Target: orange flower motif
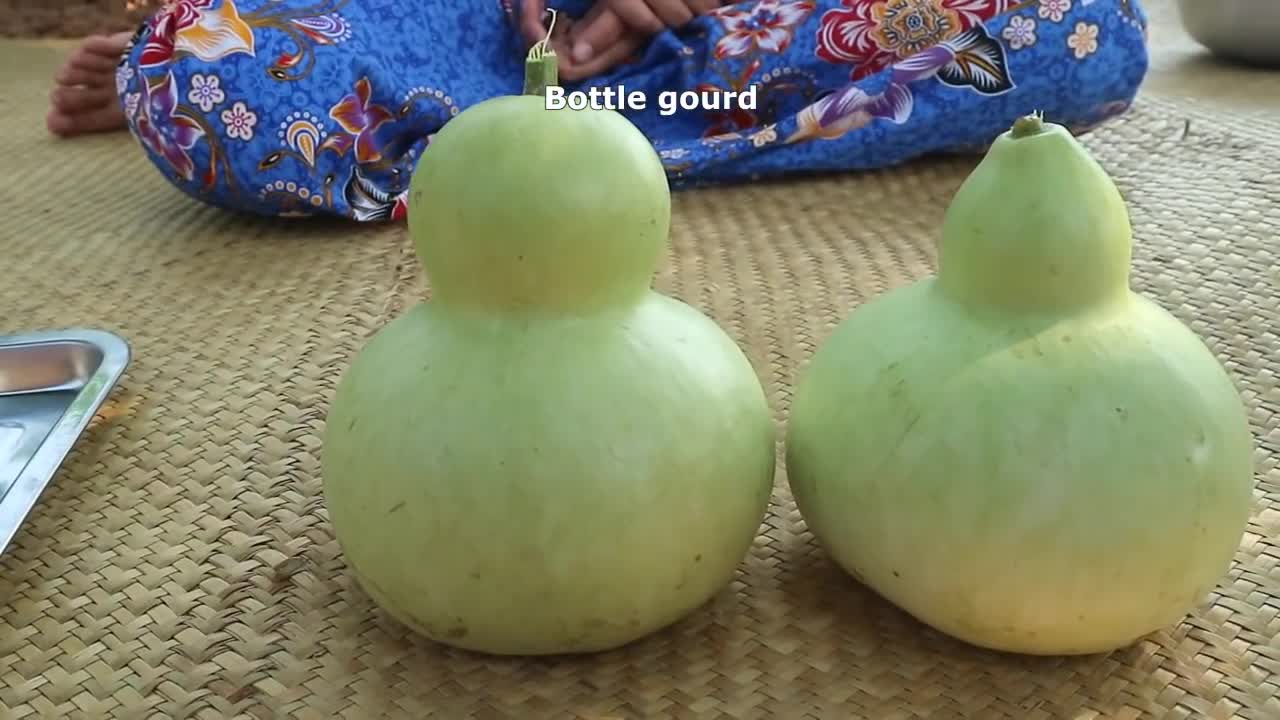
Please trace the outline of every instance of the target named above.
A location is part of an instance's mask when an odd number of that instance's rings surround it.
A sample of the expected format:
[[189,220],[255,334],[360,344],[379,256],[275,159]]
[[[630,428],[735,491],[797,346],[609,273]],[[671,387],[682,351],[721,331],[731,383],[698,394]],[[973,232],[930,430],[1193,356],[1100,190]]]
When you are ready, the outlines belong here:
[[144,46],[140,59],[140,66],[147,68],[165,65],[180,54],[189,54],[207,63],[238,53],[255,55],[255,41],[252,29],[241,17],[234,1],[226,0],[217,8],[212,8],[213,0],[167,0],[148,22],[151,32]]
[[851,65],[851,78],[857,80],[877,72],[890,65],[957,37],[1025,0],[841,0],[841,5],[822,13],[818,34],[817,56],[830,63]]
[[959,12],[946,6],[942,0],[889,0],[872,6],[871,15],[877,26],[874,36],[880,48],[901,58],[905,58],[940,42],[960,34],[964,28]]

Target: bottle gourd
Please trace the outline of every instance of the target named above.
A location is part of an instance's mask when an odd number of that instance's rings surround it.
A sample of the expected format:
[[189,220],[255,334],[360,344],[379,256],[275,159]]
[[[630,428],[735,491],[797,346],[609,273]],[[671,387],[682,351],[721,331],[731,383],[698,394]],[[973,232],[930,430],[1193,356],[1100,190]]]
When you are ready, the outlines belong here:
[[771,496],[775,464],[775,426],[760,380],[742,351],[712,319],[651,289],[650,280],[665,249],[672,207],[666,175],[650,142],[624,116],[610,110],[547,110],[540,89],[555,80],[555,55],[536,45],[528,61],[527,93],[480,102],[447,123],[426,150],[412,180],[408,224],[419,258],[430,276],[433,296],[391,322],[366,344],[341,380],[328,414],[323,453],[324,492],[332,523],[349,568],[364,590],[394,618],[440,643],[491,654],[526,655],[594,652],[621,646],[680,620],[727,586],[752,543]]
[[1244,531],[1251,507],[1253,442],[1243,403],[1228,374],[1198,337],[1171,314],[1129,288],[1133,231],[1122,195],[1103,169],[1066,129],[1032,114],[998,138],[958,191],[944,215],[938,275],[887,293],[855,309],[816,352],[796,389],[787,434],[787,474],[797,505],[812,533],[842,567],[880,595],[939,631],[982,647],[1032,654],[1084,654],[1115,649],[1177,622],[1223,578]]

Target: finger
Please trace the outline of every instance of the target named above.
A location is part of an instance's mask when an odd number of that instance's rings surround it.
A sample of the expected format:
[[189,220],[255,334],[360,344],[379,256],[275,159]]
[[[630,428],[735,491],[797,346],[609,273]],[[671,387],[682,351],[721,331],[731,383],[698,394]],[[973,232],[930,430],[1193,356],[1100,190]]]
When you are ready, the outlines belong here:
[[667,28],[679,28],[691,21],[695,17],[685,0],[646,0],[650,9]]
[[92,88],[58,87],[51,92],[51,106],[64,113],[73,114],[103,107],[112,104],[116,97],[113,88]]
[[[570,35],[571,43],[571,56],[574,63],[579,64],[590,62],[598,53],[608,49],[620,42],[628,35],[628,28],[617,15],[610,11],[597,12],[593,18],[590,13],[574,29]],[[604,3],[596,4],[595,8],[605,8]]]
[[[571,38],[576,40],[585,29],[594,27],[603,22],[618,28],[619,33],[615,40],[621,37],[621,32],[625,28],[609,8],[607,2],[595,2],[579,20],[570,34]],[[612,16],[610,20],[600,20],[601,15],[608,15]]]
[[710,13],[726,4],[718,0],[686,0],[687,5],[692,13],[696,16],[702,16]]
[[642,47],[646,41],[645,37],[636,33],[629,33],[602,52],[586,62],[570,64],[564,76],[567,81],[574,82],[599,75],[610,70]]
[[568,40],[572,32],[578,21],[566,15],[560,15],[556,19],[549,41],[556,53],[562,55],[567,54],[570,45]]
[[546,10],[545,0],[521,0],[520,8],[519,27],[527,45],[531,47],[546,36],[547,30],[543,23],[543,16]]
[[119,59],[87,51],[83,47],[74,52],[68,61],[69,66],[85,72],[112,73],[118,65]]
[[118,63],[128,45],[128,36],[118,34],[110,36],[97,35],[86,38],[80,48],[90,53],[111,59],[113,63]]
[[114,73],[93,72],[67,63],[59,72],[55,78],[57,84],[67,86],[108,87],[114,85]]
[[612,11],[627,27],[651,35],[660,33],[667,27],[643,0],[605,0]]
[[71,115],[55,110],[50,112],[47,117],[47,126],[50,132],[56,135],[65,137],[89,133],[104,132],[119,129],[126,125],[119,106],[109,105],[89,112]]

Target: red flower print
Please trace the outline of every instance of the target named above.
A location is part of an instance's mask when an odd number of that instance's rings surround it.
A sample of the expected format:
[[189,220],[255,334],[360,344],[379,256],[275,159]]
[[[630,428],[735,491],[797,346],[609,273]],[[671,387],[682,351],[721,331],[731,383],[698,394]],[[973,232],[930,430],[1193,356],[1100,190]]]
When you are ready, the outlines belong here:
[[391,214],[391,221],[397,221],[404,220],[407,216],[408,204],[408,190],[396,197]]
[[703,138],[732,134],[753,128],[758,124],[758,119],[753,112],[736,107],[723,111],[708,113],[711,123],[703,134]]
[[356,84],[354,93],[346,96],[330,109],[329,114],[354,140],[357,163],[370,163],[382,159],[381,149],[376,144],[376,133],[381,126],[394,119],[394,114],[385,107],[371,103],[372,86],[367,77],[362,77]]
[[890,65],[952,38],[1019,4],[1023,0],[841,0],[844,7],[827,11],[820,19],[817,56],[829,63],[854,65],[851,76],[855,80],[875,73]]
[[814,11],[815,3],[807,0],[761,0],[745,11],[738,6],[729,6],[713,12],[727,33],[716,43],[715,54],[717,59],[742,56],[753,50],[759,50],[770,53],[783,53],[789,46],[796,26],[803,22]]
[[139,62],[140,66],[144,68],[159,66],[169,61],[174,55],[176,37],[181,30],[191,27],[199,21],[201,11],[211,7],[214,0],[164,0],[163,4],[148,20],[150,34],[143,48]]
[[[751,111],[735,105],[706,113],[711,124],[703,133],[704,138],[734,134],[757,126],[759,122],[757,115]],[[751,78],[761,65],[760,59],[753,59],[737,78],[730,78],[730,88],[724,88],[711,83],[701,83],[694,88],[698,94],[713,94],[718,102],[724,102],[723,95],[727,90],[741,92],[745,90]]]

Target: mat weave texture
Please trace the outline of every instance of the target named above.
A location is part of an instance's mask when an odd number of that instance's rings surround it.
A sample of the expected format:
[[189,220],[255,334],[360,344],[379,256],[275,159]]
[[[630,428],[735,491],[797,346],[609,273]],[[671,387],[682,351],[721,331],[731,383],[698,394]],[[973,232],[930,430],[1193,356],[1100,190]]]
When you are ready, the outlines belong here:
[[[318,459],[325,407],[341,372],[366,337],[426,291],[403,229],[245,220],[195,206],[164,184],[126,137],[97,137],[64,144],[45,138],[40,119],[56,53],[0,44],[0,333],[87,324],[118,332],[132,343],[136,359],[0,563],[0,720],[24,718],[384,718],[499,719],[893,719],[1280,718],[1280,387],[1280,307],[1275,260],[1280,236],[1280,124],[1150,95],[1126,118],[1086,138],[1130,202],[1138,240],[1133,283],[1190,324],[1228,364],[1250,406],[1258,443],[1256,508],[1234,565],[1215,594],[1184,623],[1105,657],[1030,659],[977,650],[930,631],[849,580],[814,545],[779,474],[771,511],[735,583],[707,607],[673,628],[617,652],[567,660],[498,660],[447,650],[410,635],[379,612],[351,581],[325,516]],[[934,271],[941,211],[975,159],[955,158],[853,177],[676,195],[672,249],[655,285],[709,313],[747,350],[783,423],[795,373],[839,320],[861,301]]]

